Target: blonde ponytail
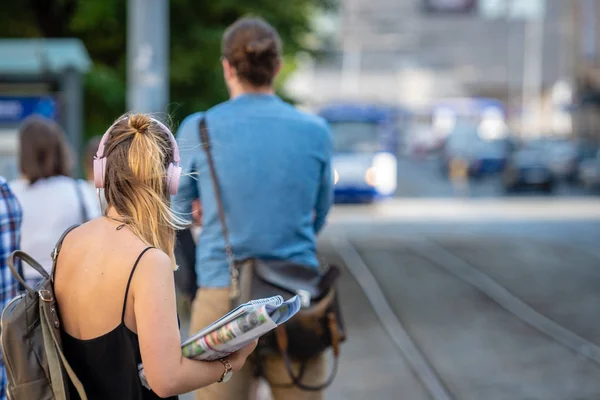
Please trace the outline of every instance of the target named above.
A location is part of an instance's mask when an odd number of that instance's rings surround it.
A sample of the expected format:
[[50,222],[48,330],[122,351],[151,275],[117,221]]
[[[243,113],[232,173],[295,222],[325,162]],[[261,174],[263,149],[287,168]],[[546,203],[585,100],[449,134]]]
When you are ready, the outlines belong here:
[[105,192],[108,208],[113,207],[132,231],[148,245],[158,248],[170,256],[176,269],[174,252],[175,238],[175,231],[184,226],[184,221],[177,217],[170,208],[170,198],[166,180],[167,168],[173,157],[173,150],[167,133],[146,114],[135,114],[123,117],[113,128],[106,144],[106,165]]

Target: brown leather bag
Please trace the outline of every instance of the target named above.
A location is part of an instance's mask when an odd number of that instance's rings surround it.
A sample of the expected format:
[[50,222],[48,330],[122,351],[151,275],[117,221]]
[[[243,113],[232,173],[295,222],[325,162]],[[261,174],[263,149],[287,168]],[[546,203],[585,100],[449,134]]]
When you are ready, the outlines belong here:
[[[226,254],[230,269],[232,306],[254,299],[280,295],[287,299],[295,294],[301,298],[302,308],[292,319],[261,338],[258,352],[259,357],[270,352],[278,352],[283,358],[289,375],[294,385],[304,390],[318,391],[323,389],[332,383],[337,371],[341,343],[346,340],[346,332],[339,305],[336,287],[336,283],[340,273],[339,267],[327,266],[321,269],[280,260],[249,259],[236,263],[229,237],[221,195],[211,150],[211,144],[205,118],[201,118],[199,126],[201,142],[206,155],[216,200],[219,217],[222,227]],[[307,361],[329,349],[333,349],[334,365],[328,378],[320,385],[308,385],[301,383]],[[292,360],[298,361],[302,364],[299,373],[295,374],[291,366]]]

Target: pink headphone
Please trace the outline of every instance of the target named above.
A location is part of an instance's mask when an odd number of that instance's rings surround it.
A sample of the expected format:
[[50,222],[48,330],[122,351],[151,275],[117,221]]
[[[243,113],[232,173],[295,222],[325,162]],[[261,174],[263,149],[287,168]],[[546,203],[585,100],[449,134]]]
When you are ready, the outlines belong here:
[[[178,147],[175,139],[170,130],[162,123],[152,117],[152,120],[167,133],[173,148],[173,162],[169,164],[167,172],[167,184],[171,195],[175,195],[178,191],[178,187],[181,174],[181,167],[179,164],[180,160]],[[101,139],[96,155],[93,161],[94,179],[96,188],[104,188],[105,179],[106,159],[104,153],[105,147],[105,143],[108,139],[110,132],[117,123],[130,117],[125,117],[114,122],[107,130]]]

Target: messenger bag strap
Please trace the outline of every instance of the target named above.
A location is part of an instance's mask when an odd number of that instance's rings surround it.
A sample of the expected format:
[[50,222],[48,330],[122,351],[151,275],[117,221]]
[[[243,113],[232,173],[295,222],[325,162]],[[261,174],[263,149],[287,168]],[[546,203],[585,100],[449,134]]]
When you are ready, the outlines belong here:
[[235,300],[239,298],[240,294],[239,272],[235,265],[235,260],[230,240],[222,198],[213,158],[211,147],[211,143],[205,117],[203,116],[200,121],[199,125],[200,137],[200,141],[205,152],[206,156],[216,201],[219,219],[222,228],[223,236],[225,243],[225,250],[230,272],[231,283],[230,294],[230,299]]
[[282,325],[275,328],[275,336],[278,348],[284,361],[287,372],[292,382],[292,384],[305,391],[320,391],[331,385],[336,375],[338,370],[340,350],[339,347],[339,338],[335,333],[337,330],[337,321],[334,313],[327,314],[329,329],[332,335],[332,349],[334,357],[332,369],[328,377],[323,383],[315,385],[310,385],[302,383],[302,380],[306,365],[306,361],[301,364],[299,373],[295,374],[293,370],[290,357],[287,350],[288,346],[288,338],[286,328]]

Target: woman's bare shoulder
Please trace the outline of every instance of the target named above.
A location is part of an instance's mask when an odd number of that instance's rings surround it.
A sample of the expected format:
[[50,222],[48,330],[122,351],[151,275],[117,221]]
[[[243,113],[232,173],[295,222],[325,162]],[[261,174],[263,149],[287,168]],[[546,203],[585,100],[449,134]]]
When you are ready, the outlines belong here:
[[144,253],[143,257],[139,261],[138,265],[132,280],[132,287],[134,295],[143,299],[160,298],[167,296],[174,295],[175,289],[174,278],[174,274],[170,257],[162,251],[156,248],[152,248]]
[[[81,260],[86,259],[93,262],[94,260],[119,264],[123,262],[130,263],[138,257],[149,246],[125,226],[121,229],[119,223],[101,217],[92,220],[74,229],[65,237],[60,254],[59,259],[71,259],[76,258]],[[153,263],[163,263],[170,258],[160,250],[152,248],[146,251],[140,262],[145,264],[147,260],[151,259]]]
[[140,260],[140,266],[147,270],[151,270],[155,272],[165,272],[173,273],[172,263],[171,259],[166,253],[159,249],[155,248],[151,248],[145,252],[143,257]]

